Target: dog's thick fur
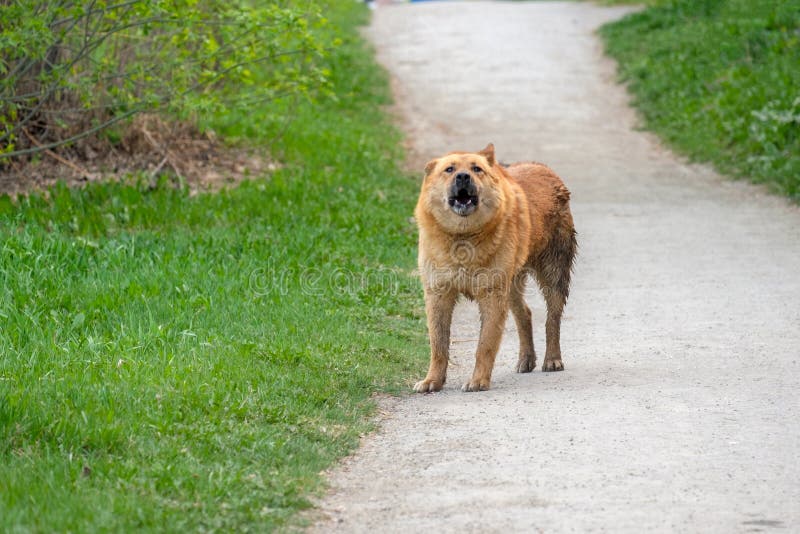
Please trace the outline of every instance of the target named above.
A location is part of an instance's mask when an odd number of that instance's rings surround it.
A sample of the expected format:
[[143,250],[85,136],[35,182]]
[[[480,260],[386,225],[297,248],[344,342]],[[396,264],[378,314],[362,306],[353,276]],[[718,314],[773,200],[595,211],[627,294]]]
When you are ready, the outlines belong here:
[[488,390],[509,307],[514,315],[520,338],[520,351],[516,372],[530,372],[535,368],[536,358],[533,342],[531,312],[524,300],[524,287],[528,273],[534,275],[547,302],[546,350],[542,371],[559,371],[563,369],[560,347],[560,327],[562,312],[568,296],[572,265],[576,252],[576,235],[569,206],[570,193],[556,174],[546,166],[538,163],[518,163],[505,167],[495,161],[494,148],[491,144],[478,153],[454,152],[428,162],[415,216],[419,229],[419,268],[423,284],[431,349],[431,359],[427,376],[413,387],[418,392],[439,391],[445,383],[448,362],[452,313],[459,293],[478,302],[481,324],[473,376],[463,387],[464,391]]

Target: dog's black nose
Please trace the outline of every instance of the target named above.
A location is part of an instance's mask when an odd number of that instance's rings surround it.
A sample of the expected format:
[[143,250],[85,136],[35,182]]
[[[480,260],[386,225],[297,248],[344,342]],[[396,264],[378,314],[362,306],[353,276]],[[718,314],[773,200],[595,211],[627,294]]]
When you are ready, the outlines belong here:
[[464,188],[468,188],[471,184],[471,176],[467,173],[463,172],[459,173],[455,176],[455,184],[458,189]]

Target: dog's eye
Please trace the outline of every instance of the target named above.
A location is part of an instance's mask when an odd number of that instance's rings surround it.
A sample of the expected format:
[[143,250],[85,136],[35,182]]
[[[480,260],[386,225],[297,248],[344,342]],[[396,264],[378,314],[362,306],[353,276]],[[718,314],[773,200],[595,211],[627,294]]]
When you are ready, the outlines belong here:
[[473,172],[478,173],[482,172],[482,170],[481,168],[477,166],[473,166],[472,169]]
[[445,169],[445,172],[450,173],[454,172],[454,166],[450,166]]

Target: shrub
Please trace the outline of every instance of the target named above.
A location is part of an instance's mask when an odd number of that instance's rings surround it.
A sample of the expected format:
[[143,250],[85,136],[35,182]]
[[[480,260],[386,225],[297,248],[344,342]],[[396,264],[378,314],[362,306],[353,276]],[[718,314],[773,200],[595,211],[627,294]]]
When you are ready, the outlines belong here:
[[[0,10],[0,160],[72,143],[142,111],[168,113],[186,119],[201,113],[219,113],[232,106],[243,107],[260,105],[285,96],[309,95],[326,85],[328,74],[319,61],[331,44],[319,30],[326,24],[319,8],[308,2],[301,8],[286,2],[251,2],[244,0],[162,0],[150,2],[117,0],[92,2],[27,0],[12,0]],[[225,91],[229,85],[237,85],[236,91]]]

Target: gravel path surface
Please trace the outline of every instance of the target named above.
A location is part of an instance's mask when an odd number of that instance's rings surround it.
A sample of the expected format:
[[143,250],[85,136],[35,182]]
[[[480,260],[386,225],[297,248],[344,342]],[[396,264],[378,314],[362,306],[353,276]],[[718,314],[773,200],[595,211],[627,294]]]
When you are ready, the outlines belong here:
[[[489,392],[466,394],[458,389],[473,367],[478,324],[474,305],[463,303],[457,309],[448,382],[441,393],[385,401],[380,430],[364,440],[362,449],[331,473],[332,490],[321,503],[316,532],[394,532],[433,529],[446,532],[800,532],[800,210],[752,186],[723,179],[704,167],[689,165],[660,146],[651,135],[635,130],[636,119],[593,30],[626,10],[567,2],[446,2],[385,6],[376,10],[369,34],[391,74],[414,165],[453,149],[476,150],[493,141],[501,160],[535,159],[552,165],[571,189],[580,253],[562,329],[565,372],[516,375],[517,338],[510,318]],[[544,303],[529,284],[540,364],[544,353]]]

